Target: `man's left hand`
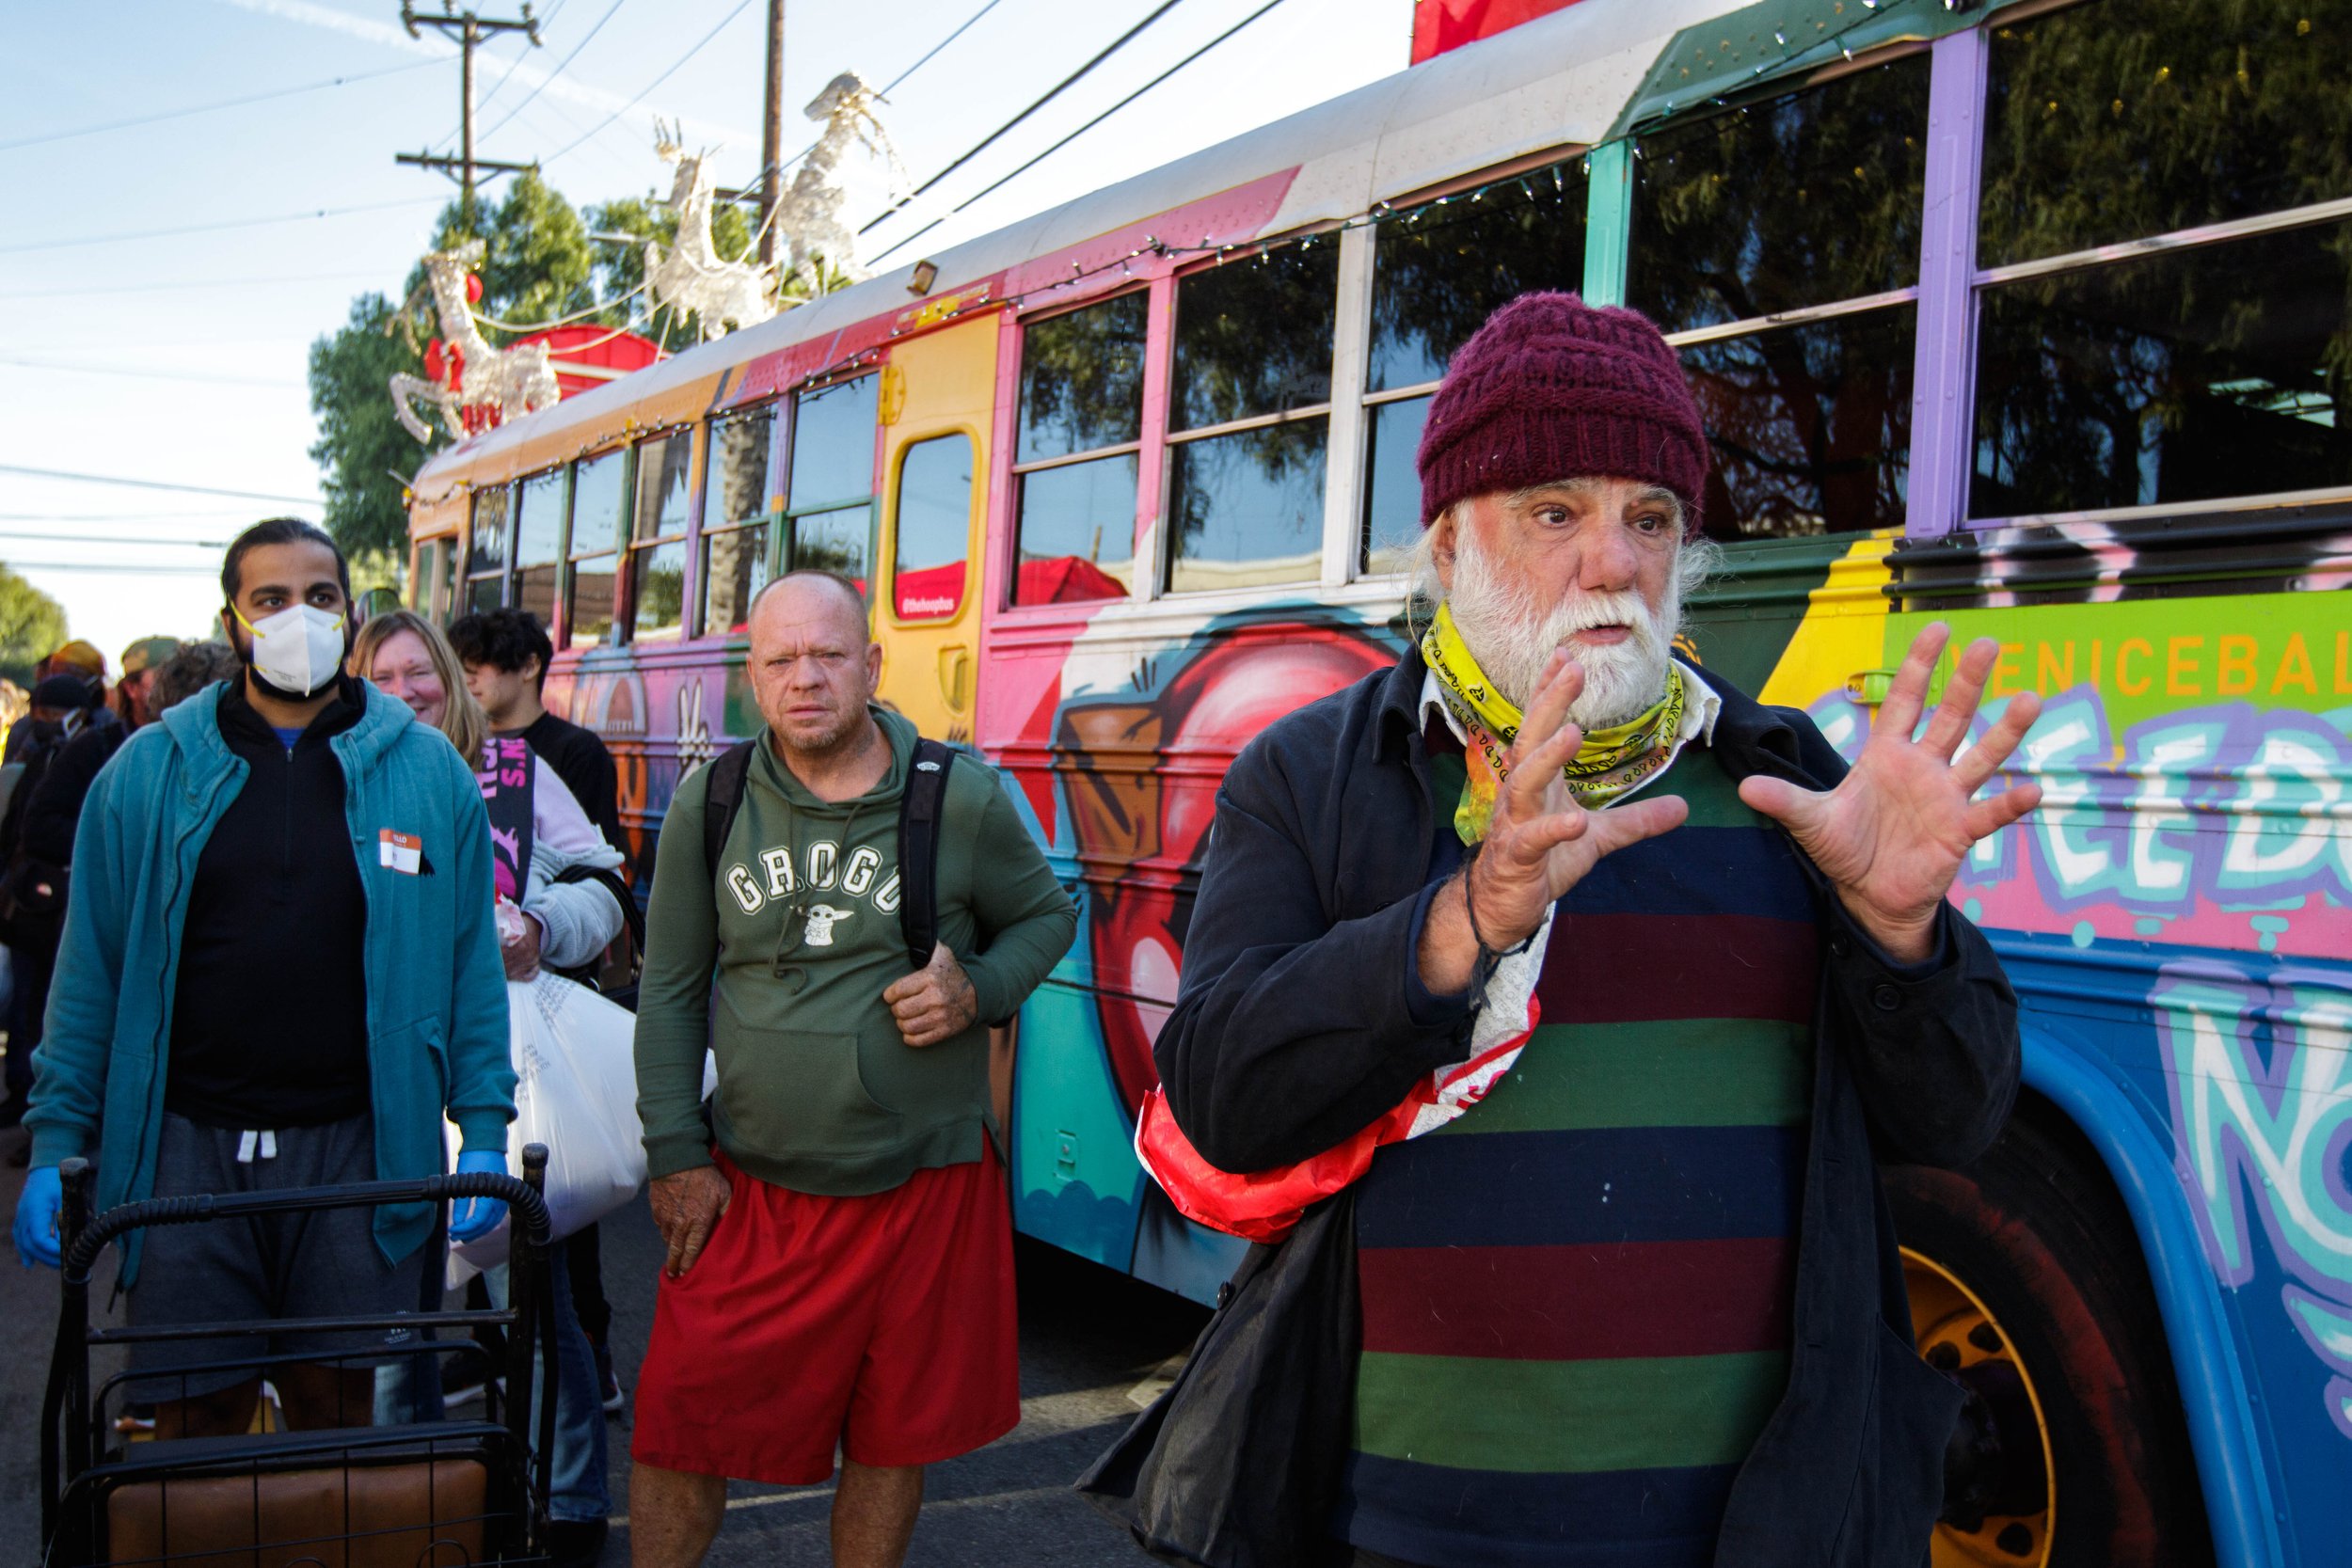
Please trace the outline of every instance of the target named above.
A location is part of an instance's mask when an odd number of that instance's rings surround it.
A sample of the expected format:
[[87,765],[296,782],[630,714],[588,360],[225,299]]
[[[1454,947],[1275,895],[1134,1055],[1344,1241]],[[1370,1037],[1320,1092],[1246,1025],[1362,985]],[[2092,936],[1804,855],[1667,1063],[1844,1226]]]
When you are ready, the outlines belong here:
[[946,944],[936,943],[929,965],[895,982],[882,995],[890,1007],[906,1044],[913,1047],[928,1046],[952,1037],[970,1027],[977,1016],[977,996],[969,977]]
[[1920,962],[1932,953],[1936,916],[1961,864],[1974,845],[2020,818],[2040,804],[2041,787],[2028,782],[1979,801],[1974,795],[2006,762],[2040,712],[2040,699],[2030,691],[2012,697],[1994,724],[1963,755],[1953,756],[1967,734],[1998,650],[1992,639],[1979,639],[1964,651],[1926,729],[1914,739],[1933,667],[1949,639],[1948,626],[1934,622],[1916,637],[1877,716],[1862,753],[1836,789],[1820,793],[1760,774],[1742,781],[1739,795],[1747,805],[1781,823],[1836,888],[1850,915],[1899,962]]

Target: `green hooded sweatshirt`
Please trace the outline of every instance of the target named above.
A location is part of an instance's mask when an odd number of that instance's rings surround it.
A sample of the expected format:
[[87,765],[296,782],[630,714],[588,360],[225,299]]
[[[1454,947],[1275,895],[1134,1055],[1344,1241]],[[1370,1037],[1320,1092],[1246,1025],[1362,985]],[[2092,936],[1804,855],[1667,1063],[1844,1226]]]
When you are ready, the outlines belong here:
[[918,1170],[976,1160],[993,1127],[988,1086],[987,1025],[1008,1020],[1070,947],[1076,911],[992,769],[973,755],[959,755],[950,770],[940,836],[938,932],[970,976],[978,1002],[976,1022],[955,1037],[921,1049],[906,1046],[882,992],[910,972],[899,919],[898,814],[918,734],[903,717],[874,709],[893,755],[886,776],[866,795],[835,803],[818,800],[779,761],[763,730],[714,882],[706,866],[704,826],[710,768],[700,768],[678,786],[659,838],[635,1042],[640,1110],[652,1178],[711,1163],[710,1139],[700,1116],[706,1044],[715,1053],[718,1078],[711,1130],[731,1162],[762,1182],[820,1196],[858,1196],[894,1189]]

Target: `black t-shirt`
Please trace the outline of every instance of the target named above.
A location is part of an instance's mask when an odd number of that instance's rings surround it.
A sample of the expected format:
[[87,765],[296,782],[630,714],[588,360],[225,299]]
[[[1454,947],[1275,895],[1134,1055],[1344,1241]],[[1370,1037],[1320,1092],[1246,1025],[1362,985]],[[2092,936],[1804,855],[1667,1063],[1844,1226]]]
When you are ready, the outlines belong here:
[[357,724],[365,710],[359,683],[344,675],[336,696],[289,749],[246,700],[243,681],[232,681],[220,701],[217,719],[224,740],[249,767],[246,782],[200,851],[182,935],[166,1088],[166,1108],[200,1124],[253,1131],[320,1125],[358,1116],[371,1109],[364,962],[366,902],[345,809],[345,779],[328,741]]
[[612,754],[596,733],[548,712],[519,733],[531,750],[561,778],[610,847],[627,852],[617,811],[617,772]]

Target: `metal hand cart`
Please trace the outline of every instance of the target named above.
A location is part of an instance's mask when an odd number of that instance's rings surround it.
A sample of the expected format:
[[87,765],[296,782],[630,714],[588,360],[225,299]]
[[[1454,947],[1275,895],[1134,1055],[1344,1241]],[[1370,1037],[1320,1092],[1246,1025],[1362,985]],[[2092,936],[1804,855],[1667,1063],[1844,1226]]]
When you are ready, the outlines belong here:
[[[45,1568],[462,1568],[545,1563],[554,1409],[555,1326],[548,1273],[549,1220],[542,1194],[547,1150],[534,1143],[523,1151],[524,1177],[478,1172],[255,1194],[176,1196],[123,1205],[90,1218],[95,1171],[80,1159],[63,1164],[63,1300],[43,1408],[40,1443]],[[136,1228],[306,1211],[447,1200],[487,1196],[508,1204],[513,1228],[510,1307],[499,1310],[95,1329],[89,1323],[89,1275],[105,1244]],[[156,1370],[115,1372],[91,1388],[91,1351],[143,1342],[406,1328],[423,1331],[342,1359],[404,1367],[412,1377],[437,1379],[443,1354],[473,1360],[489,1399],[480,1418],[117,1442],[106,1418],[110,1396],[166,1377],[320,1360],[316,1351],[244,1355]],[[485,1350],[465,1334],[489,1325],[506,1329],[502,1395]]]

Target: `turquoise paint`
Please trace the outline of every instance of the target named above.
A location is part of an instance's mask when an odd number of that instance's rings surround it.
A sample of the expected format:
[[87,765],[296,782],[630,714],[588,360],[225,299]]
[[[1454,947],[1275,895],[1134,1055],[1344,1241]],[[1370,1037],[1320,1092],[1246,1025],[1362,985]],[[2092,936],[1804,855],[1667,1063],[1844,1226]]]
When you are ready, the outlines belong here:
[[1630,236],[1631,159],[1629,143],[1622,139],[1597,144],[1589,151],[1588,219],[1582,295],[1592,305],[1624,305],[1627,295],[1627,261]]

